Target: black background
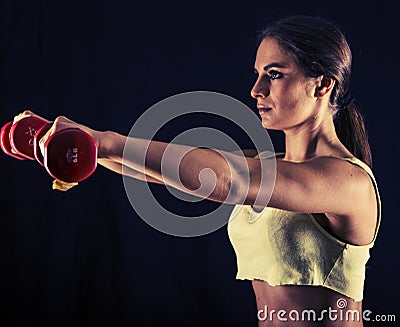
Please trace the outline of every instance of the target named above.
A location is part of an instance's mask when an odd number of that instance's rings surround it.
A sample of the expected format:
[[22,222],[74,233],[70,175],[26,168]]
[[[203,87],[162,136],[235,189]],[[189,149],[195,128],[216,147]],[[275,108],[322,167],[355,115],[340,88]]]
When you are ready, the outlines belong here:
[[[397,47],[399,27],[397,10],[384,2],[358,2],[240,1],[154,1],[146,3],[124,0],[103,1],[51,0],[0,0],[0,118],[3,125],[26,107],[51,120],[61,114],[100,130],[111,130],[127,134],[135,121],[147,108],[165,98],[185,91],[206,90],[227,94],[254,108],[249,92],[254,81],[253,66],[257,31],[271,19],[294,14],[320,15],[332,19],[344,30],[353,51],[353,72],[351,90],[366,119],[374,160],[373,169],[379,184],[383,203],[383,218],[379,236],[368,263],[363,306],[376,314],[396,314],[400,320],[398,304],[398,215],[395,206],[397,179],[396,165],[398,145],[397,125],[399,64]],[[0,326],[154,326],[158,324],[169,326],[257,326],[255,300],[249,282],[235,280],[236,260],[225,228],[198,238],[181,238],[167,235],[153,229],[136,215],[126,196],[121,176],[99,167],[92,177],[67,193],[51,191],[51,177],[36,163],[16,160],[0,153],[1,176],[0,255]],[[184,207],[182,214],[192,214],[214,205],[204,201],[203,209]],[[153,192],[161,199],[168,195],[164,187],[155,185]],[[271,133],[277,151],[282,150],[281,134]],[[176,132],[168,129],[160,137],[168,138]],[[191,120],[180,122],[190,128]]]

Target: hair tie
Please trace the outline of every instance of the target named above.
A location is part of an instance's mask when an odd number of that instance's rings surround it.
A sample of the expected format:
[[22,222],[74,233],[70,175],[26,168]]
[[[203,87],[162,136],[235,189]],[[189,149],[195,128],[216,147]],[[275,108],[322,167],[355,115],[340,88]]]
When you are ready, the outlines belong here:
[[346,93],[338,99],[337,104],[338,105],[340,109],[344,109],[349,107],[355,104],[355,99],[348,90]]

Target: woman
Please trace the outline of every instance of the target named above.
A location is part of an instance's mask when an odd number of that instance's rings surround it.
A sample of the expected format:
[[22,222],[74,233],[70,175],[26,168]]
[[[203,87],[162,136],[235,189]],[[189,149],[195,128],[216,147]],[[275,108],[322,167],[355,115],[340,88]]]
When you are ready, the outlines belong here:
[[[244,157],[235,153],[223,153],[208,149],[203,149],[127,137],[114,132],[100,132],[75,123],[64,117],[58,117],[50,130],[40,142],[41,147],[49,135],[65,128],[78,127],[93,136],[99,146],[98,163],[121,174],[124,164],[124,174],[150,182],[167,184],[189,193],[215,201],[241,205],[234,208],[228,227],[229,235],[237,255],[238,265],[238,279],[251,279],[257,302],[259,326],[307,326],[315,324],[327,326],[362,326],[362,301],[365,267],[380,223],[380,202],[376,184],[370,168],[371,157],[363,122],[349,94],[351,63],[351,51],[343,35],[337,27],[321,17],[288,17],[269,26],[262,33],[255,61],[256,80],[250,95],[256,100],[263,127],[283,131],[285,135],[285,154],[276,158],[276,179],[273,190],[267,190],[272,173],[262,170],[262,162],[272,160],[266,153],[255,157]],[[199,175],[205,168],[211,169],[216,175],[215,188],[213,178],[202,179],[202,183],[209,183],[213,190],[206,194],[200,186]],[[161,172],[161,161],[168,146],[172,154]],[[178,164],[181,181],[177,181],[174,172]],[[124,146],[131,154],[122,161]],[[248,184],[244,172],[248,170],[250,179]],[[33,113],[25,112],[18,119]],[[145,155],[146,167],[141,164]],[[268,192],[273,192],[268,202]]]

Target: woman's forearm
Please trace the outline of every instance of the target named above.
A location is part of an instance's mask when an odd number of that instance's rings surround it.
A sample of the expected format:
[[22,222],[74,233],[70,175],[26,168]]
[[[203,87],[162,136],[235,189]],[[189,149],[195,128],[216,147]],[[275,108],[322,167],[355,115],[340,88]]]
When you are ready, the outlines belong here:
[[123,168],[122,164],[111,160],[109,159],[98,159],[97,161],[99,165],[100,165],[110,170],[119,174],[123,174],[130,177],[138,180],[152,183],[163,184],[163,182],[154,178],[137,171],[126,167]]
[[98,164],[112,171],[122,175],[128,176],[135,179],[147,182],[160,184],[164,184],[162,180],[155,178],[145,174],[142,170],[136,170],[131,167],[122,164],[123,160],[122,159],[123,151],[125,142],[127,138],[124,136],[114,132],[96,132],[97,139],[99,143]]

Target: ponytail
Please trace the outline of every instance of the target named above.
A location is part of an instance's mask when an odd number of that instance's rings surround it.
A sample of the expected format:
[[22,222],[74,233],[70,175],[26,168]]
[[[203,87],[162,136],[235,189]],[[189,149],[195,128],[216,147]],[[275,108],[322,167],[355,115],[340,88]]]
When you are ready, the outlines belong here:
[[348,105],[343,105],[336,114],[335,121],[335,128],[339,139],[350,152],[356,157],[365,163],[370,167],[372,166],[372,156],[363,117],[355,105],[353,100],[346,104]]

